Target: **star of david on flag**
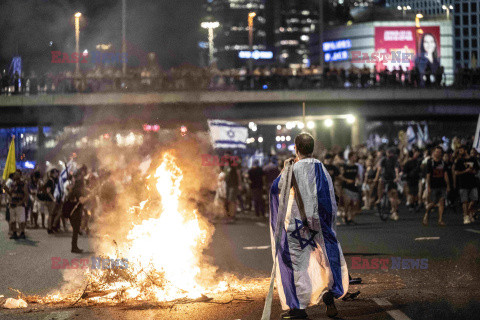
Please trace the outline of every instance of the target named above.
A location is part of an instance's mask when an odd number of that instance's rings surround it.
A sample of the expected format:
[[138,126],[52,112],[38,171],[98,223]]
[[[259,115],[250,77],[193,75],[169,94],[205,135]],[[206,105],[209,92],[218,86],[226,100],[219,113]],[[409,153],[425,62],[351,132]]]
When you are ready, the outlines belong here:
[[316,243],[314,242],[314,238],[318,233],[318,231],[313,230],[309,228],[308,228],[310,235],[311,236],[307,239],[302,237],[301,230],[305,228],[304,227],[303,223],[301,220],[295,219],[296,229],[290,233],[291,236],[299,241],[301,249],[305,249],[308,245],[310,245],[315,248],[317,247]]
[[248,129],[234,122],[227,121],[223,120],[208,120],[211,141],[214,148],[237,148],[246,149],[246,141],[248,137]]

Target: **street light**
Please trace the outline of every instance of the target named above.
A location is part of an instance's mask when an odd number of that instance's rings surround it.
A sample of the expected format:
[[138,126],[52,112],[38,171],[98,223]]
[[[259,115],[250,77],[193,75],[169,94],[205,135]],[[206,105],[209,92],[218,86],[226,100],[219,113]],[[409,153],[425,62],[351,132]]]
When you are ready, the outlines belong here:
[[209,51],[209,62],[210,66],[213,62],[214,58],[214,42],[213,44],[214,38],[213,29],[218,28],[219,26],[219,22],[201,22],[201,27],[205,29],[208,29]]
[[416,27],[419,28],[420,28],[420,18],[421,20],[424,16],[420,13],[417,13],[415,19]]
[[403,17],[404,20],[406,16],[406,11],[411,10],[411,7],[409,6],[398,6],[397,9],[401,11],[402,11]]
[[454,9],[453,8],[453,6],[452,5],[448,6],[446,5],[442,5],[442,9],[446,11],[447,19],[448,21],[450,18],[450,10]]
[[351,115],[347,115],[346,120],[346,122],[349,124],[351,124],[355,123],[356,119],[355,116]]
[[[78,12],[74,14],[75,20],[75,29],[76,45],[76,49],[75,51],[78,55],[80,50],[79,48],[79,44],[80,28],[80,17],[83,15],[79,12]],[[77,76],[81,73],[80,72],[79,58],[76,63],[76,68],[75,72]]]
[[331,119],[327,119],[324,121],[324,125],[328,128],[332,127],[333,125],[333,120]]
[[256,15],[256,13],[251,11],[248,15],[248,21],[249,39],[249,43],[250,53],[251,51],[250,57],[248,61],[248,66],[250,78],[250,85],[253,90],[253,77],[252,73],[253,65],[252,57],[253,55],[253,20]]

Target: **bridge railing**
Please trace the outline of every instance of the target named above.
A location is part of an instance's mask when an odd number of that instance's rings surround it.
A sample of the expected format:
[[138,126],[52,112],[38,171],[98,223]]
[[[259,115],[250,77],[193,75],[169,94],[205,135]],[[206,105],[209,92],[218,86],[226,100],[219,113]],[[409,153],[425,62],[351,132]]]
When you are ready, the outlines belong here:
[[[92,76],[86,75],[79,77],[68,76],[64,74],[56,75],[46,75],[41,77],[17,78],[10,80],[2,79],[0,83],[0,93],[7,94],[33,94],[112,92],[126,91],[131,92],[151,92],[215,90],[235,91],[250,90],[306,90],[332,88],[341,89],[384,88],[409,88],[413,89],[426,88],[440,88],[445,87],[445,77],[443,73],[419,75],[413,71],[400,71],[373,73],[369,72],[347,73],[342,70],[333,70],[323,74],[279,74],[259,73],[251,75],[239,73],[232,75],[221,73],[194,72],[178,74],[137,74],[124,78],[117,76]],[[480,88],[480,69],[475,70],[463,69],[465,70],[456,74],[455,81],[451,87],[461,89]]]

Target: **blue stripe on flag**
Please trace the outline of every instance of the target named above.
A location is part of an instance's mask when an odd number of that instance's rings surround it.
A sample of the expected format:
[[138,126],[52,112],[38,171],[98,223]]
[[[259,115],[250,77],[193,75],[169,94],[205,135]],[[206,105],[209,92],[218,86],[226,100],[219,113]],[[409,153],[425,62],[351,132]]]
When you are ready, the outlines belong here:
[[[299,308],[300,304],[297,296],[292,263],[288,244],[287,233],[283,231],[282,240],[280,244],[279,254],[277,258],[280,271],[283,289],[286,299],[286,304],[291,308]],[[279,202],[279,190],[278,186],[281,176],[279,176],[273,183],[270,192],[270,220],[273,233],[275,232],[278,214]]]
[[240,128],[244,128],[246,127],[236,124],[232,124],[220,122],[209,122],[210,126],[216,126],[227,127]]
[[214,143],[219,144],[237,144],[246,145],[246,143],[244,142],[228,140],[215,140]]
[[330,190],[327,178],[324,173],[322,163],[316,163],[315,167],[317,194],[319,216],[327,255],[332,273],[334,282],[331,290],[335,297],[338,298],[343,295],[344,291],[343,289],[340,256],[337,239],[331,227],[332,225],[332,200],[330,196]]

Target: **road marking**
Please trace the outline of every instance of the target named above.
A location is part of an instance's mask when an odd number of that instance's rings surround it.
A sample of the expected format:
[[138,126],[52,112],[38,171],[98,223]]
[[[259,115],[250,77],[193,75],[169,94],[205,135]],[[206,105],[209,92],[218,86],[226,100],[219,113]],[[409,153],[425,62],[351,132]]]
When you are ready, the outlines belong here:
[[72,311],[56,311],[58,312],[53,312],[48,315],[44,318],[42,319],[46,320],[50,320],[52,319],[59,320],[66,320],[71,318],[74,312]]
[[415,238],[415,241],[432,240],[438,240],[441,238],[439,237],[418,237],[420,238]]
[[270,248],[270,245],[266,245],[268,246],[253,246],[243,247],[243,249],[248,250],[265,250]]
[[267,225],[265,223],[259,222],[254,223],[258,226],[262,227],[266,227]]
[[[395,310],[390,310],[386,311],[393,319],[398,320],[411,320],[408,316],[401,311],[397,309]],[[381,298],[373,298],[372,300],[380,306],[392,306],[392,305],[387,299]]]
[[373,298],[372,300],[380,306],[392,306],[392,304],[387,300],[383,298]]
[[480,230],[470,229],[465,229],[465,230],[470,232],[479,233],[480,235]]

